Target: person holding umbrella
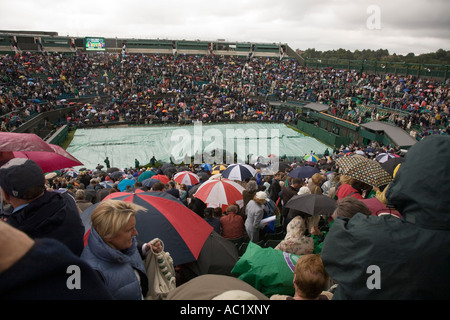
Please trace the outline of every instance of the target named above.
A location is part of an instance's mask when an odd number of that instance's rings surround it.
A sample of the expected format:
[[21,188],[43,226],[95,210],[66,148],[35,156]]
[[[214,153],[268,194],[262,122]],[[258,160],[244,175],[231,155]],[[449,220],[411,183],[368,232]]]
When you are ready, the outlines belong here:
[[123,300],[141,300],[146,298],[149,288],[148,279],[143,259],[146,253],[151,250],[155,250],[151,241],[141,246],[136,239],[137,233],[136,228],[136,215],[138,211],[143,211],[146,209],[136,204],[118,200],[107,200],[100,203],[95,209],[91,216],[92,225],[90,231],[88,241],[82,253],[81,258],[91,266],[98,274],[114,299]]

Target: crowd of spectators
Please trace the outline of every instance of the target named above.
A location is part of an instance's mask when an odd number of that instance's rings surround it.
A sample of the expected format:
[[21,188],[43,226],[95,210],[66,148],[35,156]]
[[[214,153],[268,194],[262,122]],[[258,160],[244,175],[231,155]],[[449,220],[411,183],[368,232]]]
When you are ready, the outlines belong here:
[[[21,52],[14,55],[0,55],[0,122],[2,131],[12,131],[35,114],[71,105],[75,106],[60,122],[79,127],[86,125],[114,121],[137,121],[145,123],[199,119],[210,121],[243,119],[248,120],[269,120],[294,122],[300,117],[295,108],[290,109],[278,108],[270,104],[270,100],[281,101],[316,102],[329,105],[329,113],[348,121],[362,123],[373,120],[385,119],[406,130],[419,140],[426,134],[450,134],[449,119],[449,83],[445,82],[419,78],[412,76],[380,75],[328,68],[315,70],[302,66],[294,59],[283,59],[264,57],[201,55],[118,54],[112,53],[88,54],[79,51],[75,54]],[[88,103],[76,101],[83,98],[93,97]]]

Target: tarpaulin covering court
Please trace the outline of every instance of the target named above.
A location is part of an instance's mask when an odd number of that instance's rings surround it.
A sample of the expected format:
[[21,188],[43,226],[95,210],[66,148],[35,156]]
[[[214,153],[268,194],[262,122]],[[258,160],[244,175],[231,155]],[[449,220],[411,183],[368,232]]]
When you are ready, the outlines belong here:
[[[105,165],[104,160],[108,156],[112,167],[125,168],[134,167],[136,158],[142,166],[148,164],[153,156],[158,160],[164,162],[170,162],[171,158],[174,163],[178,164],[192,157],[196,157],[195,164],[202,164],[206,159],[201,159],[201,153],[208,154],[215,163],[235,163],[233,158],[236,152],[239,162],[247,162],[249,154],[253,164],[259,156],[267,157],[271,154],[299,159],[312,151],[318,154],[322,154],[328,146],[311,137],[307,137],[283,124],[252,123],[238,124],[219,124],[209,125],[198,123],[190,126],[155,126],[78,129],[67,151],[82,162],[87,169],[94,169],[99,165]],[[218,161],[221,154],[224,161]],[[211,153],[214,149],[216,153]]]

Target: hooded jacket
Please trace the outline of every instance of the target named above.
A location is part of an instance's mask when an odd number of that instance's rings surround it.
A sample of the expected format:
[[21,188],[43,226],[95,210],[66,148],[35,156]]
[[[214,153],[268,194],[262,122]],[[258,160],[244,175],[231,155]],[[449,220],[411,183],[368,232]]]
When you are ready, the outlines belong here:
[[44,238],[52,238],[58,240],[67,246],[75,255],[80,256],[83,249],[83,241],[84,229],[75,200],[69,194],[46,191],[43,196],[33,201],[23,208],[12,214],[7,221],[12,226],[20,230],[33,239]]
[[337,218],[324,241],[321,254],[324,265],[331,278],[339,283],[332,299],[394,299],[450,299],[448,288],[450,281],[450,201],[448,189],[441,187],[450,181],[450,136],[429,136],[413,146],[407,154],[405,160],[387,192],[387,202],[402,214],[402,219],[392,215],[374,216],[367,217],[359,213],[350,219]]

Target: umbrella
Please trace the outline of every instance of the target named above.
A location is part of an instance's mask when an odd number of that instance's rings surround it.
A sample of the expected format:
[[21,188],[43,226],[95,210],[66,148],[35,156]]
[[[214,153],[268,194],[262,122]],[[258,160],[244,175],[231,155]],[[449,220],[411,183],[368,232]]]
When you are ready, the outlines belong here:
[[336,205],[336,200],[324,195],[314,194],[302,194],[300,195],[295,195],[286,203],[285,207],[291,209],[297,210],[310,215],[331,215],[335,209]]
[[317,162],[319,161],[319,157],[315,156],[317,155],[310,154],[309,155],[305,155],[303,158],[305,161],[310,162]]
[[156,175],[152,176],[152,179],[154,179],[158,180],[164,184],[166,185],[170,180],[167,176],[159,174],[160,175]]
[[231,164],[231,165],[227,167],[228,168],[221,173],[223,177],[228,179],[233,180],[243,181],[248,178],[252,178],[256,173],[256,171],[252,166],[245,164]]
[[144,172],[139,175],[138,180],[140,182],[141,182],[147,179],[151,178],[157,174],[154,171],[148,170]]
[[397,158],[397,156],[395,154],[391,153],[380,153],[380,154],[376,156],[375,160],[379,162],[379,163],[383,163],[393,158]]
[[45,172],[50,172],[56,170],[78,166],[83,164],[78,160],[61,147],[57,145],[48,144],[53,151],[14,151],[13,154],[15,158],[25,158],[30,159],[37,163],[41,168]]
[[122,177],[125,174],[121,171],[115,171],[111,173],[110,176],[110,177],[114,179],[118,179]]
[[54,152],[51,146],[35,134],[21,133],[0,132],[0,152],[27,151],[39,151]]
[[[136,221],[137,239],[146,243],[156,238],[160,239],[164,242],[165,250],[170,253],[174,261],[174,265],[179,265],[196,261],[202,249],[205,242],[213,230],[212,226],[195,213],[189,209],[180,201],[166,192],[153,192],[125,193],[117,192],[109,195],[103,201],[110,199],[131,202],[142,206],[147,210],[136,213]],[[95,204],[81,213],[81,218],[85,227],[85,233],[89,232],[90,224],[90,217],[95,208],[99,204]]]
[[231,271],[239,258],[239,254],[235,245],[229,240],[224,238],[214,231],[213,230],[205,242],[199,255],[197,261],[189,263],[184,266],[193,272],[197,276],[208,274],[215,274],[232,276]]
[[243,194],[244,188],[238,184],[230,180],[226,179],[222,179],[218,180],[209,180],[201,184],[193,196],[207,204],[209,203],[217,205],[230,205],[234,204],[238,201],[243,200]]
[[107,171],[105,172],[110,173],[116,172],[121,170],[120,169],[116,167],[110,167],[112,168],[107,168]]
[[148,188],[152,188],[152,186],[156,183],[161,182],[161,181],[156,179],[150,178],[142,181],[142,185]]
[[223,164],[218,164],[220,165],[215,165],[212,169],[212,170],[211,174],[213,175],[222,173],[227,167],[227,165]]
[[136,182],[134,179],[124,179],[119,182],[118,187],[121,192],[125,191],[129,185],[133,187]]
[[339,166],[342,174],[346,175],[374,187],[380,187],[389,184],[392,180],[392,176],[386,171],[381,167],[380,163],[370,159],[358,155],[354,155],[349,157],[342,157],[336,160],[336,162]]
[[111,181],[103,181],[99,183],[101,184],[100,185],[104,187],[105,188],[109,189],[113,187],[114,183]]
[[405,158],[403,157],[396,157],[388,160],[386,162],[380,163],[381,167],[393,176],[394,171],[395,169],[399,164],[404,162]]
[[204,171],[208,171],[211,172],[212,170],[212,165],[207,163],[205,163],[201,165],[198,167],[204,170]]
[[199,183],[200,178],[194,173],[189,171],[178,172],[174,177],[174,181],[180,184],[184,184],[187,186],[191,186]]
[[301,166],[303,167],[298,167],[293,170],[289,173],[289,176],[295,178],[301,178],[303,179],[312,177],[315,173],[320,173],[320,171],[318,168],[309,166]]

